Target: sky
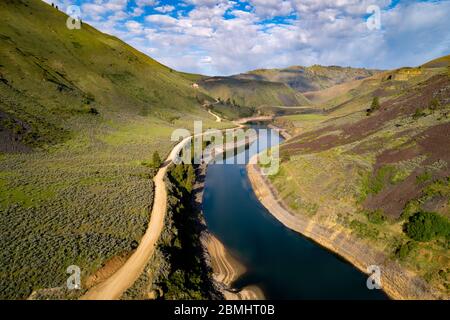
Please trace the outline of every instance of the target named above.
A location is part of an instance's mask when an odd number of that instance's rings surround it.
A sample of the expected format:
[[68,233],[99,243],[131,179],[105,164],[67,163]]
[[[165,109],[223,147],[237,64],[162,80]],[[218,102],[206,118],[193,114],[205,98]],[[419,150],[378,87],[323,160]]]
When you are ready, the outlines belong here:
[[295,65],[309,66],[315,64],[390,69],[406,66],[416,66],[437,57],[450,54],[450,0],[437,1],[389,0],[249,0],[243,1],[212,0],[43,0],[57,4],[65,11],[68,5],[79,5],[82,19],[103,32],[114,35],[158,61],[176,70],[209,75],[230,75],[262,68],[282,68]]

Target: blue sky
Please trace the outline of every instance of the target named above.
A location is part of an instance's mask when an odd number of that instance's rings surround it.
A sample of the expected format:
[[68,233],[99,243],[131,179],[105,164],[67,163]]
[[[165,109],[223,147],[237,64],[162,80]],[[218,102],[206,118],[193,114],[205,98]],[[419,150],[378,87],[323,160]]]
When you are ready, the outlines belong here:
[[[63,9],[70,5],[79,5],[84,21],[107,33],[114,35],[159,61],[177,70],[212,75],[229,75],[259,68],[280,68],[295,65],[307,65],[317,64],[389,69],[404,66],[414,66],[439,56],[450,54],[450,1],[372,0],[251,0],[244,1],[212,0],[44,0],[56,3]],[[379,9],[380,28],[368,28],[367,19],[373,19],[373,10],[368,12],[370,5]]]

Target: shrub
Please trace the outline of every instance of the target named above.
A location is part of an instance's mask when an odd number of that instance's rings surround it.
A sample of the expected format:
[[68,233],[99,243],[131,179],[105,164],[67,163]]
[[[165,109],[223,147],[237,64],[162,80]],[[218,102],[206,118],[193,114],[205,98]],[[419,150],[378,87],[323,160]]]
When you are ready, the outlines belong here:
[[423,110],[417,108],[415,112],[412,117],[413,117],[414,120],[416,120],[427,115],[426,114]]
[[352,220],[349,225],[352,230],[356,233],[356,235],[362,238],[366,238],[377,239],[379,235],[379,230],[373,227],[361,222],[357,220]]
[[384,215],[382,210],[381,209],[377,209],[379,210],[371,211],[367,212],[366,214],[370,222],[376,224],[382,224],[386,219],[386,217]]
[[152,159],[152,163],[154,167],[154,168],[158,168],[162,165],[162,161],[160,156],[158,152],[156,150],[153,154]]
[[428,171],[426,171],[416,177],[416,180],[418,184],[420,184],[428,181],[432,178],[432,174]]
[[432,212],[418,212],[409,218],[408,222],[404,226],[404,231],[410,238],[415,240],[424,242],[432,240],[438,237],[444,237],[448,238],[450,234],[450,224],[447,218],[444,217]]
[[440,103],[438,99],[437,98],[433,98],[430,103],[429,108],[431,110],[436,110],[440,107]]
[[98,115],[99,113],[99,112],[96,108],[90,107],[88,111],[89,114]]
[[395,252],[395,255],[398,259],[403,260],[417,247],[417,243],[413,241],[409,241],[406,243],[402,243],[404,244],[399,245]]
[[367,116],[368,116],[372,113],[380,108],[379,99],[378,97],[374,97],[372,101],[371,105],[369,109],[367,109]]

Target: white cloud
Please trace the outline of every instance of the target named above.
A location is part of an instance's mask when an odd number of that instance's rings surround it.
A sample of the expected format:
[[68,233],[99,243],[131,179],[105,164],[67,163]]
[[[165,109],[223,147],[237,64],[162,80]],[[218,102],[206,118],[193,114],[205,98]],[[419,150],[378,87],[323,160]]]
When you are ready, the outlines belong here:
[[136,7],[135,9],[134,7],[132,14],[130,14],[134,17],[138,17],[142,15],[145,11],[141,8],[140,7]]
[[[164,13],[172,12],[171,8],[162,9],[165,5],[154,8],[162,14],[146,14],[145,19],[132,17],[143,15],[150,11],[145,6],[158,5],[156,0],[141,0],[138,8],[127,8],[122,0],[95,0],[84,5],[91,10],[91,20],[102,30],[113,33],[170,67],[185,71],[213,74],[233,74],[257,68],[265,68],[316,64],[361,66],[375,68],[392,68],[404,65],[418,65],[434,57],[450,53],[450,0],[435,2],[401,2],[391,9],[389,0],[249,0],[245,10],[234,2],[225,0],[186,0],[185,2],[195,6],[192,10],[184,8],[177,11],[176,17]],[[368,30],[365,19],[367,7],[373,3],[381,8],[381,30]],[[284,17],[283,23],[274,23],[273,17]],[[296,12],[295,16],[285,17]]]
[[290,15],[294,9],[293,5],[291,1],[279,0],[249,0],[254,9],[255,13],[263,17],[267,17],[284,16]]
[[143,34],[144,30],[144,29],[141,23],[132,20],[125,22],[125,25],[129,32],[135,35]]
[[159,1],[155,0],[135,0],[136,4],[138,7],[155,6],[159,4]]
[[164,6],[155,7],[155,10],[162,13],[168,13],[173,11],[174,9],[175,11],[175,7],[171,5],[162,5]]
[[166,26],[175,26],[178,24],[179,20],[168,15],[156,14],[152,15],[150,15],[145,18],[146,21],[159,25]]

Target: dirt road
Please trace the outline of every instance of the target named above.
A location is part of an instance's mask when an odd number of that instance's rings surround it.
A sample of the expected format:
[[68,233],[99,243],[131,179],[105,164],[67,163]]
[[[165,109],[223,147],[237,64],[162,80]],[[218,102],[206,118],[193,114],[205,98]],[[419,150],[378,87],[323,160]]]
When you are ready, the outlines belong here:
[[81,299],[90,300],[110,300],[119,299],[124,292],[134,283],[143,271],[146,264],[151,257],[155,249],[158,240],[163,229],[164,221],[167,205],[167,195],[166,186],[164,180],[168,167],[175,159],[184,145],[190,141],[191,137],[184,139],[173,148],[167,159],[154,178],[155,194],[149,225],[139,245],[136,250],[125,263],[121,268],[105,281],[90,289]]
[[216,114],[211,111],[212,110],[208,110],[208,113],[215,117],[216,118],[216,122],[222,122],[222,118]]

